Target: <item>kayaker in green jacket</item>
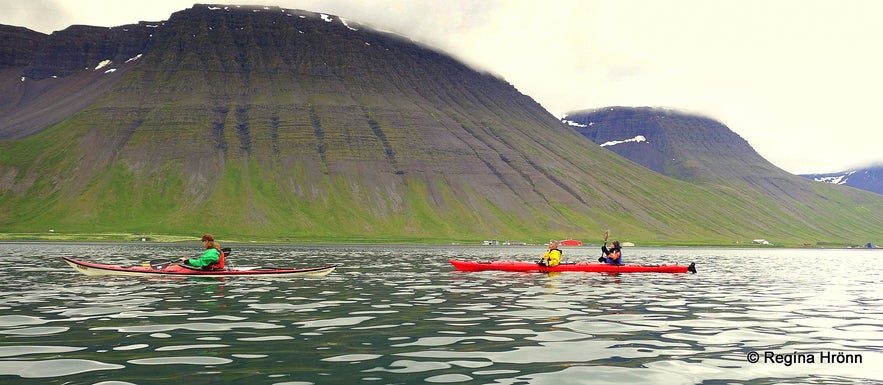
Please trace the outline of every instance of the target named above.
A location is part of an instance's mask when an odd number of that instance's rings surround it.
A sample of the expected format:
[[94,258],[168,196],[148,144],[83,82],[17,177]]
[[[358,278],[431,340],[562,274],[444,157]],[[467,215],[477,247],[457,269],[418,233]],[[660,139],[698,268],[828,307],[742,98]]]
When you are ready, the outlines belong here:
[[220,244],[214,240],[213,235],[209,234],[206,234],[202,236],[201,240],[205,250],[202,255],[196,258],[188,258],[184,257],[180,258],[183,264],[190,266],[204,268],[212,264],[218,263],[220,259]]

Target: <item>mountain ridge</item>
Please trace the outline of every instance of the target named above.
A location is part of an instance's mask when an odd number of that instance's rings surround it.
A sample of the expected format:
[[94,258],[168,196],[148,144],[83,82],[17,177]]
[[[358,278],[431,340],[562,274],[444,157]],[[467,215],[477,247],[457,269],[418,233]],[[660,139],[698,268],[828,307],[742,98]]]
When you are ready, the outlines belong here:
[[828,183],[848,186],[872,192],[879,194],[883,194],[883,166],[878,165],[864,168],[859,168],[841,172],[812,174],[801,174],[801,176],[811,180]]
[[690,182],[731,184],[735,182],[742,183],[752,191],[771,197],[788,206],[794,195],[811,196],[815,194],[812,184],[775,166],[758,154],[747,141],[723,124],[711,118],[669,109],[645,107],[607,107],[568,113],[562,121],[596,143],[649,169],[667,176]]
[[[568,113],[562,120],[595,143],[658,173],[688,181],[712,181],[725,182],[735,176],[746,181],[750,178],[765,178],[790,174],[773,165],[759,155],[743,138],[721,123],[710,118],[669,109],[645,107],[605,107]],[[880,167],[835,173],[798,175],[808,179],[850,186],[880,194],[883,189],[879,181]],[[707,159],[718,157],[727,161],[723,163],[698,160],[700,157]],[[849,176],[859,174],[850,182]],[[762,191],[764,186],[755,186]],[[696,143],[703,143],[696,149]],[[727,176],[721,181],[720,175]]]
[[[152,34],[134,31],[128,43],[109,41],[102,45],[116,59],[98,69],[107,57],[70,53],[71,58],[91,57],[87,67],[62,76],[26,80],[12,89],[20,95],[40,95],[22,103],[0,105],[22,117],[40,116],[39,112],[70,97],[85,105],[64,113],[52,111],[57,123],[24,118],[32,127],[0,125],[0,231],[30,231],[50,227],[60,231],[211,232],[246,238],[300,241],[440,241],[514,239],[541,242],[545,239],[596,235],[609,228],[640,242],[735,243],[770,234],[777,243],[851,240],[864,244],[883,231],[883,220],[858,214],[883,208],[882,200],[855,192],[819,187],[781,205],[771,197],[718,179],[696,181],[659,175],[595,145],[500,78],[474,70],[444,54],[331,15],[273,7],[227,8],[198,4],[156,24],[142,23]],[[23,73],[46,74],[45,60],[0,69],[0,85],[9,85]],[[55,40],[78,39],[72,30],[53,33]],[[816,213],[790,211],[812,204]],[[62,60],[63,68],[72,68],[78,60]],[[785,177],[783,189],[795,182]]]

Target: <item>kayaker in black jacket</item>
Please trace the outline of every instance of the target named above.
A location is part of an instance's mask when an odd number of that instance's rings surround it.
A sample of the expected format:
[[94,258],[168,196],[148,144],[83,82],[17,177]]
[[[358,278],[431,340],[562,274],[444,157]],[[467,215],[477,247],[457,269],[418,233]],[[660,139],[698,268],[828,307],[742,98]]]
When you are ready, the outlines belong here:
[[601,249],[604,256],[599,258],[599,262],[611,264],[616,265],[622,265],[621,248],[619,240],[614,240],[610,249],[607,248],[607,242],[605,242]]

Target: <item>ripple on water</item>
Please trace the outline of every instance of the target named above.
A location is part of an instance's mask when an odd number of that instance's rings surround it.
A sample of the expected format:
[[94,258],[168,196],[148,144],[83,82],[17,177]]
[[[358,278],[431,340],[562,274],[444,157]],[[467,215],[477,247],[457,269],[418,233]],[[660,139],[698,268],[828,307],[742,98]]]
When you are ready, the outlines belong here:
[[305,328],[319,328],[340,327],[356,325],[368,320],[376,318],[372,316],[362,316],[360,317],[343,317],[328,319],[321,319],[317,320],[296,322],[295,324]]
[[123,381],[103,381],[92,384],[94,385],[138,385],[133,383]]
[[376,354],[348,354],[337,356],[324,358],[322,361],[335,362],[358,362],[371,360],[376,359],[382,357],[382,355]]
[[0,334],[6,335],[26,337],[47,336],[66,332],[71,329],[67,327],[29,327],[27,328],[23,328],[7,330],[0,331]]
[[284,335],[268,335],[270,336],[248,337],[237,338],[238,341],[251,342],[261,342],[272,341],[293,340],[295,337]]
[[401,373],[414,373],[425,372],[434,370],[447,369],[451,367],[451,365],[443,362],[427,361],[399,360],[396,360],[389,365],[389,367],[380,367],[364,370],[365,373],[378,372]]
[[17,361],[0,361],[0,375],[15,375],[24,378],[45,378],[65,376],[93,371],[114,370],[126,368],[122,365],[110,364],[92,360],[78,359],[57,359],[55,360]]
[[114,330],[123,333],[154,333],[177,330],[179,329],[195,331],[211,330],[216,331],[230,331],[236,329],[274,329],[283,328],[284,326],[263,322],[242,322],[220,323],[208,323],[190,322],[192,323],[172,324],[138,325],[130,326],[95,327],[89,330],[99,331]]
[[230,345],[222,344],[197,344],[195,345],[183,345],[167,346],[159,347],[155,349],[157,352],[164,351],[177,351],[181,350],[202,349],[206,349],[225,348],[230,347]]
[[189,356],[174,356],[170,357],[146,358],[129,360],[128,363],[139,365],[168,365],[175,364],[198,365],[220,365],[232,362],[230,359],[217,357]]
[[39,317],[20,315],[0,315],[0,327],[13,327],[35,325],[39,325],[47,323],[48,321],[44,319]]
[[0,346],[0,358],[5,357],[11,357],[23,355],[44,354],[57,354],[83,350],[86,348],[80,347],[54,346],[33,346],[23,345],[21,346]]
[[119,346],[113,348],[113,350],[120,351],[128,351],[142,349],[149,347],[149,345],[147,344],[133,344],[129,345]]
[[473,379],[473,377],[463,374],[444,374],[426,378],[425,381],[431,383],[457,383],[469,381]]
[[265,358],[269,356],[265,354],[231,354],[232,357],[246,359],[254,359]]
[[513,341],[513,339],[505,337],[481,336],[465,336],[461,337],[423,337],[413,342],[392,345],[392,347],[404,347],[415,346],[434,347],[445,346],[470,342],[479,341],[504,342]]
[[[312,382],[296,381],[288,381],[284,382],[276,382],[272,384],[274,385],[312,385],[316,384]],[[274,376],[270,376],[271,378]]]
[[128,382],[122,381],[103,381],[92,384],[94,385],[136,385],[136,384]]

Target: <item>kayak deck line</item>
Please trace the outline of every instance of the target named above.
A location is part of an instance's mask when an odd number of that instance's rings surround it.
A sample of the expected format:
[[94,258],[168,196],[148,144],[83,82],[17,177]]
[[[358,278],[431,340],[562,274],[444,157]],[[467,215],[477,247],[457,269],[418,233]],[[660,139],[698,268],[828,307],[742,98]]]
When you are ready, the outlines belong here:
[[632,264],[616,265],[601,263],[581,262],[562,263],[554,267],[542,266],[534,262],[514,261],[477,261],[452,260],[448,261],[459,271],[498,271],[521,272],[591,272],[614,273],[649,273],[653,272],[660,273],[696,273],[695,262],[687,266],[681,265],[636,265]]
[[335,270],[338,265],[332,265],[302,268],[249,267],[250,268],[206,270],[175,264],[168,264],[157,268],[149,265],[126,266],[102,264],[74,259],[69,257],[61,257],[65,262],[76,270],[86,275],[95,276],[117,275],[122,276],[174,276],[197,277],[293,277],[301,276],[314,277],[324,276]]

